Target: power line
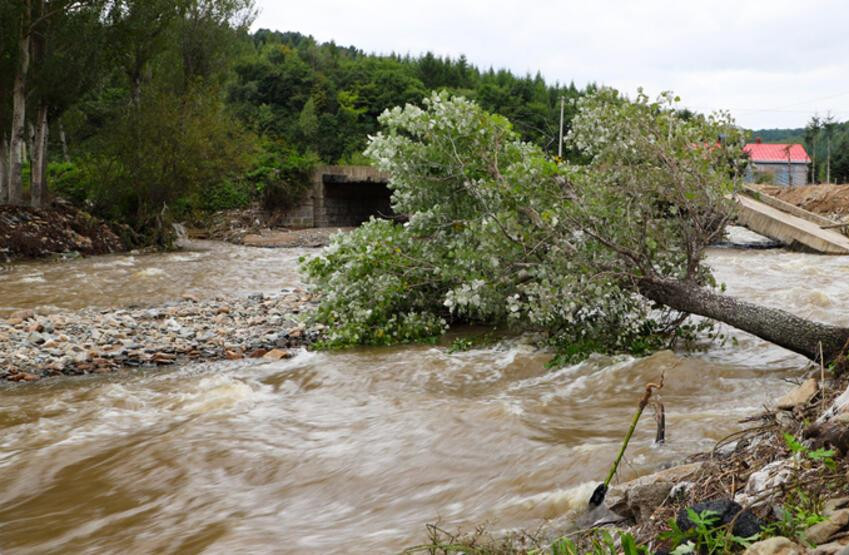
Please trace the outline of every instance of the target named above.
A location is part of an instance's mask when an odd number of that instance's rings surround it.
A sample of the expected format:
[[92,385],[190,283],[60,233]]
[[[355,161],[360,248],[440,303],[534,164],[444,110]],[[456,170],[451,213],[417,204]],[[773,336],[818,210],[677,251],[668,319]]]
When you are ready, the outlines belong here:
[[806,101],[802,101],[784,105],[776,108],[775,112],[784,108],[806,104],[810,104],[816,102],[822,101],[849,95],[849,91],[845,92],[823,97],[813,99]]

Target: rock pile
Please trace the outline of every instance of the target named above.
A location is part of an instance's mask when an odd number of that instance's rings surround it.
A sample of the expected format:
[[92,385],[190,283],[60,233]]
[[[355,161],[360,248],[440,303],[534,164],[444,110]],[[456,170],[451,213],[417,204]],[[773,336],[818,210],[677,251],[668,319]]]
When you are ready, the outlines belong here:
[[108,372],[119,367],[167,365],[186,360],[238,359],[246,357],[284,358],[289,355],[286,349],[304,345],[314,340],[318,331],[304,326],[299,315],[313,302],[310,294],[300,289],[285,289],[275,296],[252,295],[246,298],[202,301],[188,295],[178,302],[159,307],[147,308],[93,310],[37,314],[30,310],[16,312],[4,321],[0,319],[0,379],[15,381],[33,381],[49,376]]

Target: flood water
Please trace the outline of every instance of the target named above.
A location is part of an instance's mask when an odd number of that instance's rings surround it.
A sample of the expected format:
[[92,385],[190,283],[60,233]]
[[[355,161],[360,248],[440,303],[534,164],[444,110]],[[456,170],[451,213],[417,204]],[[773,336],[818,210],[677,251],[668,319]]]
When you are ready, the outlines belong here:
[[183,244],[183,249],[177,252],[139,255],[115,254],[59,262],[39,261],[17,263],[0,268],[0,317],[22,308],[65,309],[135,305],[154,305],[176,300],[186,293],[200,297],[237,296],[257,292],[272,293],[299,281],[296,261],[310,249],[274,249],[250,248],[213,241],[191,241]]
[[[425,539],[424,524],[440,520],[447,529],[487,522],[493,530],[538,526],[546,519],[565,524],[585,505],[591,486],[603,479],[645,384],[666,370],[667,445],[654,448],[652,418],[642,420],[619,478],[628,479],[701,449],[742,426],[737,422],[791,387],[785,380],[798,377],[805,360],[740,332],[732,332],[736,340],[685,356],[663,353],[644,359],[599,356],[563,370],[546,370],[547,355],[517,342],[452,355],[442,347],[421,346],[328,353],[301,353],[293,359],[273,363],[231,362],[79,378],[62,378],[0,388],[0,552],[5,553],[390,553]],[[0,304],[4,307],[148,304],[177,298],[185,292],[211,297],[298,285],[293,251],[249,249],[213,243],[193,243],[189,252],[157,255],[101,257],[62,263],[24,264],[0,273]],[[849,259],[786,252],[718,249],[708,259],[731,294],[833,323],[848,325]],[[139,274],[159,280],[155,287]]]

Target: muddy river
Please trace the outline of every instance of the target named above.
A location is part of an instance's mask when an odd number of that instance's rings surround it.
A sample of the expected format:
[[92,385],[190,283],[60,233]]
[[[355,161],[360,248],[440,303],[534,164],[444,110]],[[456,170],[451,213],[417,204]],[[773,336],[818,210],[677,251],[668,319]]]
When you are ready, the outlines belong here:
[[[487,522],[492,530],[566,523],[584,508],[590,488],[603,478],[645,384],[666,369],[667,445],[652,447],[653,421],[643,420],[619,477],[626,480],[703,448],[742,426],[737,422],[791,387],[786,380],[799,377],[804,359],[742,333],[728,330],[733,340],[687,355],[664,353],[642,359],[596,356],[581,364],[557,370],[546,370],[547,355],[517,341],[453,355],[442,347],[422,346],[329,353],[303,352],[283,362],[233,362],[191,365],[168,370],[131,371],[96,377],[50,379],[31,385],[0,385],[0,553],[390,553],[425,539],[425,523],[440,521],[447,529]],[[195,241],[184,252],[13,265],[0,271],[0,310],[163,303],[189,293],[206,298],[273,290],[299,283],[295,259],[311,251],[266,250]],[[716,249],[708,260],[731,294],[837,324],[849,325],[849,259],[786,252]]]

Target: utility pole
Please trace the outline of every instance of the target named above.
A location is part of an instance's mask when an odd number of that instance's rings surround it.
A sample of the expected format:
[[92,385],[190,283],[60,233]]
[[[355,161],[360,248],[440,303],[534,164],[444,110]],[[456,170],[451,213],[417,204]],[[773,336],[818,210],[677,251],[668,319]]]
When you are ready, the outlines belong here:
[[560,120],[559,131],[558,154],[558,158],[562,160],[563,136],[564,114],[565,97],[561,94],[560,101]]
[[826,180],[826,184],[831,184],[830,168],[831,158],[831,142],[835,125],[835,120],[830,111],[825,118],[823,127],[825,129],[827,141],[827,157]]
[[785,149],[785,153],[787,157],[787,168],[788,182],[788,186],[792,188],[793,186],[792,166],[790,150],[792,145],[788,144]]
[[831,150],[831,137],[830,132],[827,138],[827,174],[826,183],[831,185],[830,172]]

